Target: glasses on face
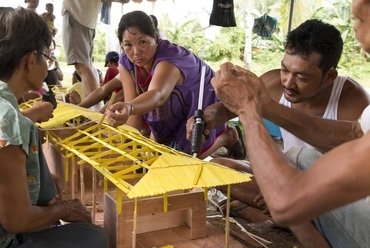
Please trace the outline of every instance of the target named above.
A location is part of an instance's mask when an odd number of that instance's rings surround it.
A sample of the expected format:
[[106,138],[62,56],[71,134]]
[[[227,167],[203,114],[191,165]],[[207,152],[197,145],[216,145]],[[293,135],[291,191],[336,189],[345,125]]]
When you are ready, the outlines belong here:
[[53,69],[57,68],[57,61],[49,56],[43,53],[39,53],[46,58],[46,61],[48,66],[48,70],[55,70]]

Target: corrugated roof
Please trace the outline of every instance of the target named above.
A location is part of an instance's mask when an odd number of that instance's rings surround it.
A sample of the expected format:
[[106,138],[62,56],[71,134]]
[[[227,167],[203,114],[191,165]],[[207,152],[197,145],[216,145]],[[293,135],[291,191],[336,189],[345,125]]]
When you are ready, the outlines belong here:
[[[190,157],[182,156],[178,156],[170,154],[164,154],[152,164],[150,169],[144,177],[128,192],[127,196],[130,198],[152,196],[178,190],[185,190],[198,187],[205,188],[240,183],[250,181],[250,175],[245,173],[241,173],[227,167],[217,164]],[[200,170],[200,174],[198,175],[199,170]]]
[[[250,181],[250,174],[241,173],[227,167],[217,164],[203,161],[155,142],[145,137],[137,130],[126,125],[116,128],[110,126],[105,119],[102,125],[98,124],[103,116],[101,113],[93,111],[70,104],[59,102],[54,112],[54,118],[38,125],[46,131],[47,138],[57,146],[71,154],[77,156],[82,160],[78,163],[86,162],[92,166],[130,198],[137,198],[165,194],[172,191],[192,189],[198,187],[204,188],[241,183]],[[129,184],[128,179],[140,179],[135,185]],[[23,109],[29,108],[32,104],[27,103],[19,106]]]

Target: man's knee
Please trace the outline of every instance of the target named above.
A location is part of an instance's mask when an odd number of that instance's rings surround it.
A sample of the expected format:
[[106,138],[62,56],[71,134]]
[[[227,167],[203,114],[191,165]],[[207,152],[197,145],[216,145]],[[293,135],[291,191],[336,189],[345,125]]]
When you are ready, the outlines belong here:
[[93,67],[91,65],[82,63],[75,63],[75,68],[78,74],[81,76],[81,74],[83,74],[87,72],[90,73],[94,73],[93,71]]
[[324,214],[313,220],[314,223],[319,232],[324,235],[333,247],[367,247],[370,243],[370,236],[367,234],[370,227],[370,208],[364,199],[336,209]]
[[88,223],[74,223],[74,224],[79,226],[79,228],[80,232],[86,234],[86,237],[89,237],[83,240],[87,241],[86,242],[86,247],[99,248],[109,247],[108,246],[108,236],[106,231],[104,228]]
[[285,156],[290,163],[295,167],[298,169],[302,170],[306,170],[311,167],[312,164],[323,155],[322,154],[316,150],[305,147],[291,147],[285,154]]
[[91,246],[92,248],[94,244],[96,248],[97,247],[108,247],[108,235],[105,229],[101,227],[97,226],[94,226],[95,230],[94,231],[94,238],[90,239],[92,240],[91,242],[92,246]]

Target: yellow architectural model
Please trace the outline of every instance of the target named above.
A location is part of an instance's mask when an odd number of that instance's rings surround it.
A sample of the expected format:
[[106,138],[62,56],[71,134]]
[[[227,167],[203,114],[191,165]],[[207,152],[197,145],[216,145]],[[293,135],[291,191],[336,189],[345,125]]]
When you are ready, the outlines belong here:
[[[104,189],[107,190],[108,180],[117,187],[117,202],[122,202],[122,194],[126,194],[128,198],[133,199],[150,196],[164,195],[164,202],[163,211],[167,211],[166,199],[169,192],[180,190],[187,190],[195,188],[203,188],[205,192],[205,200],[207,195],[207,188],[212,187],[246,182],[250,180],[250,175],[233,170],[218,164],[203,161],[155,142],[143,136],[135,129],[125,125],[115,128],[111,126],[105,121],[100,124],[103,114],[62,102],[58,102],[58,106],[54,111],[54,117],[47,122],[39,124],[39,128],[45,131],[47,140],[57,147],[68,158],[80,157],[78,164],[88,163],[104,176]],[[28,102],[21,105],[21,109],[29,108],[32,102]],[[68,180],[69,163],[67,159],[65,180]],[[117,213],[121,212],[121,204],[117,204]],[[95,208],[95,198],[92,204]],[[132,181],[138,182],[133,185]],[[93,184],[94,194],[95,189]]]

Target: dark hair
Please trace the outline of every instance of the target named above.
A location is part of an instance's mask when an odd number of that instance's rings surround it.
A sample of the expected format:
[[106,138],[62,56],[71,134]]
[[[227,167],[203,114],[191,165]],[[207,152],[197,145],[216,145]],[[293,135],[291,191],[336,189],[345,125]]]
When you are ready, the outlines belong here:
[[293,30],[288,33],[286,42],[285,47],[289,54],[297,54],[301,55],[306,59],[313,51],[321,55],[321,60],[319,67],[323,73],[329,72],[327,71],[332,68],[336,68],[340,59],[342,53],[343,47],[343,41],[340,33],[333,25],[327,24],[320,20],[312,19],[306,21]]
[[135,27],[145,34],[150,36],[154,38],[156,38],[156,30],[154,27],[152,20],[149,15],[142,11],[132,11],[122,16],[118,27],[118,38],[121,44],[122,42],[122,36],[125,31],[131,29],[129,28]]
[[158,21],[156,17],[157,16],[151,15],[150,16],[151,18],[154,26],[157,31],[158,29]]
[[44,6],[49,7],[53,7],[53,4],[52,3],[48,3]]
[[[78,71],[74,71],[72,74],[72,76],[76,77],[76,78],[78,82],[82,82],[82,78],[81,77],[77,72]],[[102,72],[98,69],[96,69],[98,73],[99,77],[103,76],[102,75]]]
[[49,28],[43,18],[34,12],[34,11],[19,7],[15,9],[10,7],[0,7],[0,56],[1,60],[0,67],[0,79],[5,80],[12,77],[20,62],[23,56],[36,49],[38,58],[41,59],[41,54],[45,48],[47,48],[51,45],[52,39]]
[[77,78],[75,79],[79,82],[82,82],[82,80],[80,76],[77,72],[78,71],[75,71],[71,74]]

